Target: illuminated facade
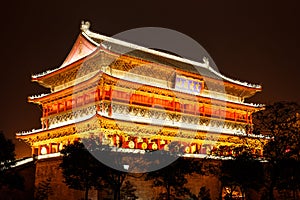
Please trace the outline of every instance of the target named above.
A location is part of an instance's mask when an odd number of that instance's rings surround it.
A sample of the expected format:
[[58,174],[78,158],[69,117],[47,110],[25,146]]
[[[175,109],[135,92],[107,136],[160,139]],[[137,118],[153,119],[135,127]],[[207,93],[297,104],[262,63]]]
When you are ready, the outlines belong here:
[[204,58],[202,63],[192,61],[118,40],[95,33],[89,30],[89,22],[81,24],[81,31],[72,49],[66,59],[60,67],[40,74],[32,76],[32,80],[51,90],[50,94],[45,94],[29,97],[29,101],[40,105],[44,111],[41,120],[41,129],[18,133],[16,137],[29,143],[32,148],[32,154],[38,155],[55,153],[59,152],[64,145],[74,142],[80,138],[92,135],[104,144],[125,149],[153,150],[162,149],[168,150],[168,143],[176,141],[181,145],[185,154],[192,156],[211,154],[221,146],[228,146],[227,150],[220,153],[223,155],[232,154],[231,147],[246,143],[252,146],[253,153],[262,154],[261,145],[257,138],[264,140],[262,136],[252,134],[252,113],[262,109],[260,105],[245,103],[244,99],[252,96],[257,92],[261,91],[261,86],[233,80],[213,70],[209,65],[209,61]]

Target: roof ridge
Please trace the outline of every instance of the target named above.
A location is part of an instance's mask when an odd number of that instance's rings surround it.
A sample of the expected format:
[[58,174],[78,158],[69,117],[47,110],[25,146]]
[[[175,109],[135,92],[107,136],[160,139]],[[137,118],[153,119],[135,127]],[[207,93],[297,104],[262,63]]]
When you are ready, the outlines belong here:
[[86,21],[86,22],[82,21],[81,27],[82,33],[86,38],[95,44],[99,44],[96,46],[100,46],[105,49],[110,50],[110,48],[105,45],[100,43],[101,44],[98,43],[94,40],[91,38],[99,39],[105,41],[110,42],[127,47],[137,50],[139,50],[152,54],[168,58],[177,61],[181,62],[195,66],[204,68],[215,74],[217,76],[226,81],[241,85],[248,87],[254,88],[261,89],[261,85],[257,84],[252,84],[244,81],[244,82],[237,80],[235,80],[224,75],[217,71],[212,67],[210,66],[208,58],[204,56],[203,59],[203,63],[191,60],[166,53],[144,47],[139,45],[124,41],[111,37],[106,36],[92,31],[88,28],[90,28],[90,22]]

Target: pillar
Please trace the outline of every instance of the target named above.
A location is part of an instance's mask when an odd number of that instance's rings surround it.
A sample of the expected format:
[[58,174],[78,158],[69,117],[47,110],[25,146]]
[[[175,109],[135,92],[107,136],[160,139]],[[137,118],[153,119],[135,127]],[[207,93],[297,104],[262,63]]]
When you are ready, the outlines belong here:
[[36,154],[35,153],[35,147],[33,146],[31,147],[32,151],[32,155]]
[[52,152],[52,143],[49,144],[49,149],[48,153],[51,154]]
[[61,151],[60,150],[60,143],[57,143],[57,152]]
[[41,155],[41,148],[42,148],[40,144],[38,147],[38,155]]
[[41,120],[42,127],[43,131],[45,128],[45,124],[44,120]]
[[67,109],[67,101],[64,101],[64,111],[68,110]]
[[110,86],[110,95],[109,93],[110,97],[109,95],[110,102],[109,107],[109,111],[108,115],[111,116],[112,114],[112,86]]

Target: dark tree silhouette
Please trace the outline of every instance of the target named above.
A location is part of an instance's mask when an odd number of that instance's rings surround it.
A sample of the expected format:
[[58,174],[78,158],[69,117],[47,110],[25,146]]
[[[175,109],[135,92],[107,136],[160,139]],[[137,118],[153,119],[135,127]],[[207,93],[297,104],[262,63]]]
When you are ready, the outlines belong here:
[[[103,164],[90,154],[93,150],[93,155],[102,154],[106,154],[106,156],[111,154],[111,159],[117,156],[115,152],[111,152],[110,148],[106,146],[103,146],[97,143],[98,140],[94,138],[87,138],[81,140],[84,142],[76,142],[73,144],[66,146],[61,152],[63,155],[63,162],[59,165],[63,170],[63,175],[65,179],[65,183],[71,188],[85,191],[85,199],[88,199],[88,193],[91,188],[98,189],[110,189],[113,191],[114,199],[119,200],[121,199],[121,189],[124,181],[128,173],[116,170],[107,166]],[[125,188],[123,188],[123,192],[128,187],[130,182],[126,182]],[[131,194],[133,194],[133,188],[131,188]]]
[[292,159],[286,159],[278,163],[278,169],[280,169],[278,175],[278,180],[276,186],[282,199],[300,199],[300,197],[298,191],[300,187],[300,163],[298,160]]
[[99,139],[92,137],[88,138],[83,139],[83,142],[88,150],[94,154],[92,155],[96,156],[96,158],[100,159],[104,157],[110,159],[110,166],[113,166],[117,168],[112,168],[107,166],[103,164],[99,161],[98,169],[101,173],[100,175],[102,180],[109,188],[113,190],[114,200],[120,200],[121,198],[121,188],[124,181],[128,173],[121,171],[117,170],[118,168],[116,167],[119,163],[122,158],[122,156],[115,152],[112,152],[112,148],[106,145],[102,145],[99,141]]
[[127,175],[128,174],[105,166],[104,167],[106,168],[106,172],[103,176],[103,178],[113,191],[114,196],[114,200],[120,200],[121,198],[121,188],[124,181]]
[[168,166],[159,170],[147,173],[145,179],[146,180],[153,180],[153,187],[162,187],[166,190],[160,194],[158,199],[165,199],[169,200],[174,199],[181,199],[186,196],[192,196],[190,191],[185,185],[187,182],[186,175],[194,173],[200,173],[203,165],[202,161],[194,159],[185,158],[181,157],[174,162]]
[[211,200],[210,194],[210,190],[208,189],[204,186],[203,185],[200,189],[198,194],[197,195],[193,194],[189,195],[191,196],[191,199],[196,200]]
[[225,186],[231,189],[227,196],[227,199],[233,199],[233,192],[239,188],[242,194],[242,198],[244,199],[247,192],[251,189],[255,189],[253,190],[259,191],[259,190],[263,184],[263,176],[264,176],[262,163],[256,159],[256,156],[252,154],[251,149],[246,146],[241,146],[233,148],[233,152],[239,152],[237,156],[234,157],[230,160],[223,160],[220,169],[220,178],[223,187]]
[[24,182],[23,177],[22,177],[14,171],[16,170],[11,169],[15,164],[15,147],[13,143],[10,139],[6,139],[3,133],[4,132],[0,132],[0,190],[3,186],[7,186],[10,188],[23,189],[24,185],[23,186]]
[[[254,129],[254,133],[266,135],[270,137],[269,142],[264,147],[264,158],[269,161],[266,164],[266,187],[268,192],[267,199],[274,199],[274,189],[280,185],[285,186],[279,183],[284,181],[289,182],[286,186],[294,190],[294,194],[299,189],[299,185],[295,179],[296,175],[288,175],[284,171],[285,162],[286,163],[294,160],[293,165],[297,166],[300,159],[300,116],[299,118],[300,111],[300,107],[297,103],[289,102],[279,102],[266,106],[265,110],[259,111],[253,115]],[[295,172],[298,170],[292,170],[290,172]],[[293,181],[288,180],[294,178]],[[295,167],[289,166],[291,167],[295,169]],[[293,183],[293,186],[289,185]]]
[[135,200],[139,198],[135,195],[136,188],[132,185],[130,181],[125,181],[125,182],[122,186],[121,188],[120,195],[122,199],[126,199]]
[[102,181],[100,172],[101,168],[100,164],[88,151],[85,147],[83,143],[76,142],[73,144],[71,144],[65,147],[61,152],[63,155],[62,162],[60,166],[62,169],[63,176],[65,180],[64,182],[71,188],[73,189],[85,191],[85,200],[88,200],[88,192],[92,187],[97,188],[101,187]]
[[204,186],[202,187],[201,187],[199,192],[198,195],[198,200],[211,200],[210,194],[210,190],[208,188],[207,190],[205,186]]
[[35,200],[47,200],[49,196],[53,194],[53,191],[51,187],[51,178],[47,178],[47,179],[39,183],[37,188],[35,188],[36,192],[35,190]]

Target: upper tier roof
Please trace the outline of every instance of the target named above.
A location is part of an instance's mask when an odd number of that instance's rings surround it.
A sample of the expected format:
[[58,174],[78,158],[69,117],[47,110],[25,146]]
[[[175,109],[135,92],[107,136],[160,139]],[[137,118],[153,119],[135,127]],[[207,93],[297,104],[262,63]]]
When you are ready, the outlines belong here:
[[215,78],[223,80],[227,82],[254,89],[261,90],[261,86],[256,84],[252,84],[232,79],[223,75],[210,66],[209,60],[205,57],[203,57],[203,63],[191,60],[155,50],[144,47],[110,37],[105,36],[91,31],[89,30],[90,24],[89,22],[82,22],[81,27],[81,33],[77,39],[71,51],[61,66],[55,69],[51,70],[32,76],[33,80],[38,81],[50,76],[56,72],[74,63],[83,59],[97,50],[97,48],[103,49],[117,54],[124,54],[152,62],[161,64],[173,67],[196,74],[200,74],[207,77]]

